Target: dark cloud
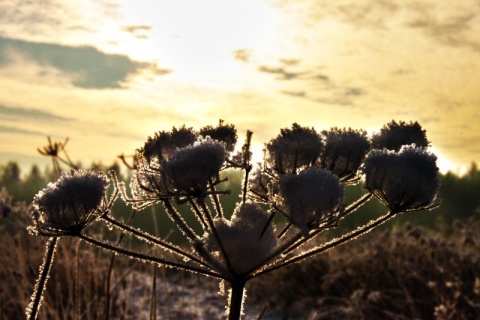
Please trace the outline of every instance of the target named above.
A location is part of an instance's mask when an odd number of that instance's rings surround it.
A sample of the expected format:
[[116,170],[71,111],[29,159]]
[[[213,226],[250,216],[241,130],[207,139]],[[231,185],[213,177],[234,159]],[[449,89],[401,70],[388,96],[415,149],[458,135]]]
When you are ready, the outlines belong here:
[[52,67],[73,76],[73,85],[84,88],[96,88],[100,89],[109,88],[121,88],[128,79],[128,77],[142,71],[147,70],[153,71],[157,74],[166,74],[171,70],[161,69],[149,63],[134,61],[125,55],[113,54],[109,54],[102,52],[95,48],[90,46],[83,46],[77,47],[35,42],[31,42],[20,40],[0,37],[0,67],[14,62],[11,57],[12,52],[18,54],[36,62],[37,64]]
[[5,126],[0,124],[0,133],[20,134],[28,135],[43,136],[44,136],[44,133],[38,132],[39,131],[21,129],[16,127]]
[[467,35],[471,32],[472,26],[477,22],[474,20],[478,19],[478,12],[466,12],[441,19],[430,9],[423,7],[418,7],[416,13],[416,18],[411,20],[406,24],[410,27],[422,30],[425,34],[438,41],[446,45],[457,47],[468,47],[475,51],[480,52],[480,42],[478,37],[473,39]]
[[35,109],[29,108],[14,107],[2,105],[0,105],[0,115],[2,119],[30,120],[45,121],[45,120],[52,121],[72,121],[73,119],[60,116],[56,115],[52,113]]

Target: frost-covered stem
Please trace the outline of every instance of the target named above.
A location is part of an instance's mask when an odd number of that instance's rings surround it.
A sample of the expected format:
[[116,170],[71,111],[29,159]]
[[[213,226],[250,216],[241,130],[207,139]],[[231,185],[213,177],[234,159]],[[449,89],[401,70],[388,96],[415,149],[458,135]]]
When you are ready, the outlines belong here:
[[348,242],[349,241],[367,233],[373,229],[384,223],[394,216],[396,215],[396,213],[390,212],[374,220],[371,220],[370,222],[358,228],[357,229],[342,236],[334,239],[320,246],[311,249],[295,257],[265,269],[251,276],[253,278],[278,269],[282,268],[303,260],[310,257],[327,251],[337,246]]
[[208,230],[208,226],[203,216],[198,207],[193,200],[190,200],[189,203],[192,208],[193,211],[198,220],[205,230]]
[[155,263],[181,269],[192,272],[197,272],[205,275],[210,276],[221,279],[225,279],[221,275],[212,271],[184,264],[177,262],[171,261],[157,257],[133,251],[120,247],[113,245],[109,243],[92,238],[84,234],[80,233],[77,236],[86,242],[109,251],[127,256],[131,258],[145,262]]
[[209,181],[210,187],[210,188],[212,191],[211,196],[213,199],[214,204],[217,212],[217,216],[220,218],[223,217],[223,209],[220,203],[218,193],[216,192],[216,188],[211,178]]
[[[338,221],[342,219],[359,208],[361,206],[373,197],[373,193],[367,193],[361,197],[356,201],[345,208],[338,220],[337,220],[333,226],[329,226],[328,228],[335,227],[338,223]],[[326,229],[324,228],[320,228],[311,232],[308,236],[301,239],[296,243],[295,243],[289,248],[285,251],[285,255],[291,252],[300,246],[312,239],[320,233]]]
[[242,164],[245,170],[245,173],[243,185],[243,192],[242,203],[246,203],[248,184],[248,180],[249,174],[252,169],[252,167],[250,163],[250,157],[251,139],[253,134],[254,133],[248,130],[247,132],[246,139],[244,146],[242,147],[243,155],[243,162]]
[[231,290],[229,298],[229,311],[228,320],[240,320],[241,318],[244,300],[246,279],[242,278],[238,278],[231,282]]
[[214,224],[213,220],[209,211],[205,203],[201,203],[201,207],[204,212],[205,218],[207,219],[208,223],[217,243],[218,243],[221,253],[226,263],[228,270],[234,273],[233,270],[231,263],[227,254],[225,248],[221,239]]
[[173,206],[171,205],[170,201],[166,200],[163,203],[166,209],[168,214],[177,226],[182,232],[190,241],[195,242],[196,239],[197,241],[197,237],[193,230],[189,227]]
[[27,314],[28,320],[33,320],[37,319],[43,295],[49,276],[49,274],[54,258],[55,249],[58,241],[58,237],[50,237],[46,244],[45,256],[39,270],[40,270],[40,274],[35,285],[34,292],[31,298],[31,302],[27,308]]
[[[296,234],[292,236],[282,244],[280,245],[264,259],[253,268],[251,269],[247,272],[244,274],[249,274],[262,266],[264,266],[272,260],[282,254],[291,246],[296,242],[302,237],[302,233],[301,232],[297,232]],[[252,275],[247,278],[247,280],[252,278],[257,275]]]
[[[110,293],[111,281],[116,254],[112,253],[108,269],[105,286],[105,296],[106,294],[104,307],[105,309],[105,315],[104,313],[105,320],[109,320],[110,310],[110,302],[111,298]],[[137,212],[136,210],[132,210],[127,219],[127,223],[128,223],[132,222]],[[122,232],[118,235],[117,241],[117,245],[121,243],[125,234],[126,233]],[[107,221],[109,221],[104,218],[109,217],[107,213],[101,217]],[[110,223],[114,224],[112,221]]]
[[187,258],[200,264],[208,268],[209,267],[207,264],[196,257],[173,245],[157,237],[151,235],[141,230],[134,228],[129,225],[117,220],[109,215],[104,215],[102,218],[116,227],[125,231],[132,234],[140,239],[156,244],[169,250],[183,257]]

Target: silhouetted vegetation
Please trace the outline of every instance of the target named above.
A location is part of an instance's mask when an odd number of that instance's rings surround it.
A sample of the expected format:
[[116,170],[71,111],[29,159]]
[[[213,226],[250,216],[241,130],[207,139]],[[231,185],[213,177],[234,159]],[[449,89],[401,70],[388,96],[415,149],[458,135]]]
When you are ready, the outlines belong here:
[[[440,176],[441,186],[438,198],[441,202],[441,206],[433,211],[420,214],[415,212],[402,215],[389,224],[395,224],[408,222],[414,224],[419,224],[427,227],[434,228],[437,221],[440,220],[449,224],[456,219],[463,219],[469,217],[475,209],[480,207],[480,171],[476,163],[473,163],[465,175],[461,176],[449,172]],[[48,182],[53,181],[57,178],[51,169],[46,168],[42,171],[37,165],[33,165],[27,174],[22,173],[19,165],[15,162],[10,162],[0,166],[0,188],[6,188],[15,201],[24,201],[29,204],[37,192],[46,186]],[[232,194],[222,198],[225,212],[232,212],[235,205],[239,200],[241,174],[237,172],[230,172],[229,177]],[[369,221],[373,214],[384,208],[377,200],[373,200],[358,210],[362,213],[355,216],[355,220],[347,218],[341,223],[346,227]],[[121,180],[128,180],[123,173],[119,162],[115,162],[108,166],[97,162],[88,167],[107,172],[113,169]],[[356,199],[365,192],[364,187],[360,184],[346,189],[346,200]],[[148,215],[147,220],[139,219],[138,223],[147,225],[147,231],[153,231],[151,221],[151,215]],[[127,215],[129,210],[118,202],[117,212]],[[160,206],[155,206],[155,212],[162,214],[163,210]],[[169,219],[158,218],[166,221],[167,226],[171,225]],[[166,228],[165,232],[169,232],[171,228]],[[189,215],[188,210],[184,213]]]

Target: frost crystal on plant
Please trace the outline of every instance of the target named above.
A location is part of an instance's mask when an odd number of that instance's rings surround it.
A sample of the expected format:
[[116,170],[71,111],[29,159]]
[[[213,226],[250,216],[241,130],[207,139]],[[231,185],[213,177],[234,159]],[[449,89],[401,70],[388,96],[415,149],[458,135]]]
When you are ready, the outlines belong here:
[[99,216],[105,212],[107,204],[105,199],[109,181],[108,177],[102,173],[93,171],[83,171],[79,170],[63,174],[56,183],[51,183],[34,197],[33,204],[35,210],[33,216],[36,225],[31,228],[33,232],[48,235],[72,235],[80,231],[91,223]]
[[324,150],[321,156],[320,166],[331,171],[343,180],[347,180],[355,178],[357,171],[370,148],[370,142],[364,130],[359,130],[331,128],[331,130],[322,132],[325,137],[325,145]]
[[343,196],[343,187],[340,185],[338,177],[327,170],[312,168],[297,175],[291,174],[282,175],[280,178],[280,193],[288,210],[289,216],[291,223],[301,229],[303,234],[307,236],[309,229],[318,224],[323,215],[335,212],[340,206]]
[[[266,231],[262,236],[262,229],[268,219],[268,214],[256,204],[248,202],[237,206],[230,221],[224,218],[216,219],[215,224],[219,237],[225,249],[228,258],[232,266],[236,273],[242,274],[259,265],[277,245],[277,240],[272,225],[269,225]],[[205,242],[210,250],[220,252],[219,245],[213,233],[208,233],[205,238]]]
[[291,129],[281,129],[281,132],[279,136],[272,140],[266,145],[267,155],[267,161],[271,167],[279,174],[290,173],[294,173],[305,167],[309,167],[315,164],[323,149],[323,144],[320,136],[314,129],[306,128],[294,123]]
[[405,146],[398,153],[384,149],[382,150],[372,150],[367,156],[364,166],[364,170],[366,177],[365,187],[378,198],[394,212],[417,210],[427,208],[433,205],[440,185],[436,163],[436,156],[423,149],[419,149],[412,146]]
[[426,135],[426,131],[422,129],[422,128],[418,122],[412,122],[408,123],[401,121],[400,122],[392,121],[384,126],[378,134],[374,134],[372,138],[372,148],[377,149],[381,149],[385,148],[390,150],[399,151],[402,146],[414,144],[418,147],[423,148],[427,148],[429,145]]
[[209,180],[217,176],[224,163],[226,156],[226,152],[224,146],[220,143],[213,140],[204,140],[198,142],[193,145],[177,150],[171,157],[165,166],[165,171],[170,183],[176,191],[178,196],[193,196],[201,199],[205,197]]

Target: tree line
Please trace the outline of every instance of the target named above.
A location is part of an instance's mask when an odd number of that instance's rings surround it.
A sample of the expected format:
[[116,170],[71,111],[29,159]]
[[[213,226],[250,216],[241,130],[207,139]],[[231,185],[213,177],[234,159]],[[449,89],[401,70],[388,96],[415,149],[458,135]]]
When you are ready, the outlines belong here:
[[[440,202],[440,207],[428,213],[420,214],[417,212],[405,214],[403,218],[398,219],[398,222],[404,222],[409,221],[413,223],[418,223],[429,226],[433,226],[439,220],[450,224],[453,220],[466,218],[473,214],[475,210],[480,209],[480,171],[477,164],[473,162],[466,174],[460,176],[454,173],[450,172],[441,175],[441,183],[440,192],[438,198]],[[48,167],[41,171],[38,165],[33,165],[26,174],[22,173],[20,167],[17,162],[11,161],[0,166],[0,190],[4,187],[13,198],[13,201],[23,201],[29,204],[37,192],[42,189],[50,182],[55,181],[58,177],[56,173]],[[116,161],[109,165],[105,165],[101,163],[94,163],[89,167],[106,172],[112,170],[116,172],[120,180],[129,180],[122,172],[122,166]],[[360,184],[358,185],[346,188],[346,200],[358,198],[358,194],[363,193],[363,186]],[[373,202],[367,207],[360,209],[365,211],[364,218],[369,220],[372,216],[372,212],[378,212],[377,209],[382,207],[377,203]],[[231,197],[232,207],[238,199]],[[356,222],[346,220],[345,224],[350,224]],[[241,179],[231,179],[240,183]],[[233,187],[238,191],[240,188]]]

